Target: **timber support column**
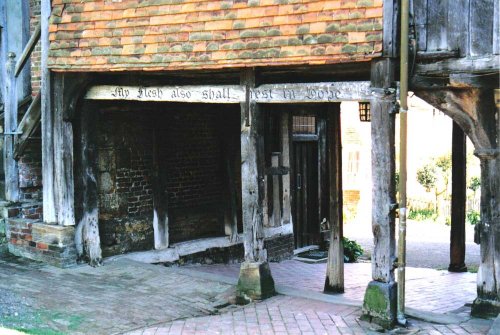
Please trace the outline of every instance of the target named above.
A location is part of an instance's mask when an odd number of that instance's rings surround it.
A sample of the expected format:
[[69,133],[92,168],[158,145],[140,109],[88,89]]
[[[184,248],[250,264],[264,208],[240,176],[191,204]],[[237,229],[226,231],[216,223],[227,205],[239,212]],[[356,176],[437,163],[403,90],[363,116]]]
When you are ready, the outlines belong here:
[[256,103],[250,100],[250,89],[255,86],[255,77],[253,69],[243,69],[241,76],[241,84],[246,86],[246,101],[241,104],[241,167],[242,189],[242,213],[244,236],[244,246],[245,260],[241,266],[239,279],[237,287],[237,296],[240,301],[259,300],[272,296],[275,292],[274,283],[267,260],[267,252],[264,248],[263,213],[264,185],[264,161],[263,124],[262,116]]
[[448,271],[453,272],[466,272],[467,268],[465,264],[465,219],[466,197],[466,138],[464,132],[456,122],[453,122],[452,143],[452,187],[451,210],[450,252],[450,262]]
[[479,237],[480,247],[480,264],[477,276],[477,297],[473,303],[471,312],[472,316],[487,317],[496,317],[500,312],[500,198],[500,94],[500,90],[495,89],[496,113],[491,111],[494,107],[488,100],[493,100],[491,95],[482,96],[478,112],[485,117],[482,123],[491,139],[491,143],[496,143],[496,148],[477,149],[474,154],[481,159],[481,222],[476,227]]
[[363,317],[368,320],[379,324],[387,328],[394,326],[396,319],[397,295],[397,286],[394,275],[395,251],[395,211],[396,207],[395,190],[395,139],[394,92],[390,90],[394,75],[394,62],[390,59],[382,59],[372,62],[371,79],[372,90],[371,111],[372,163],[372,228],[374,236],[374,248],[372,256],[372,280],[368,285],[365,293],[363,307]]

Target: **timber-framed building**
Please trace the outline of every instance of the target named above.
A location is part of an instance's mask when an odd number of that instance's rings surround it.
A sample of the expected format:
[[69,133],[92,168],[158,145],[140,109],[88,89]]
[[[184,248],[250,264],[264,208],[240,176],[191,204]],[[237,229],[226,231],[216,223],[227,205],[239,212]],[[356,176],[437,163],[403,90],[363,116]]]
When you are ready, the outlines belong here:
[[[397,207],[395,184],[395,119],[398,112],[399,2],[392,0],[141,0],[74,0],[8,1],[0,3],[2,98],[4,113],[5,219],[10,252],[65,267],[82,260],[98,266],[106,256],[147,250],[153,262],[167,262],[216,250],[221,261],[243,260],[239,285],[241,294],[264,299],[275,290],[267,262],[288,257],[296,247],[330,241],[326,291],[343,292],[341,138],[340,103],[345,100],[371,104],[374,252],[372,256],[372,281],[366,291],[364,314],[385,325],[395,324],[395,215]],[[455,120],[454,155],[463,158],[464,133],[471,139],[481,163],[481,218],[476,241],[481,244],[481,264],[478,274],[478,295],[472,312],[492,315],[500,310],[500,241],[499,68],[499,5],[497,1],[452,1],[412,0],[410,8],[410,90]],[[460,192],[466,185],[456,178],[454,196],[451,270],[463,268],[464,247]],[[388,302],[382,309],[376,302],[379,297]],[[457,160],[453,171],[461,171]]]

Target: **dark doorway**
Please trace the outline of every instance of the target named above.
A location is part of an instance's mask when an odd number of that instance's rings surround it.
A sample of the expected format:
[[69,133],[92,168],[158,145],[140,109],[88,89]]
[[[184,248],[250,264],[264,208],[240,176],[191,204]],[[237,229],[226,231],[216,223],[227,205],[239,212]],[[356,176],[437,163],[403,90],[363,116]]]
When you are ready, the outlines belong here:
[[328,195],[320,190],[322,171],[325,167],[320,165],[327,163],[321,159],[324,148],[324,139],[324,135],[321,129],[322,118],[320,118],[321,113],[317,106],[302,107],[293,114],[292,119],[292,152],[293,156],[292,167],[293,202],[294,204],[292,209],[294,229],[295,247],[299,248],[310,245],[321,244],[322,238],[320,230],[320,204]]

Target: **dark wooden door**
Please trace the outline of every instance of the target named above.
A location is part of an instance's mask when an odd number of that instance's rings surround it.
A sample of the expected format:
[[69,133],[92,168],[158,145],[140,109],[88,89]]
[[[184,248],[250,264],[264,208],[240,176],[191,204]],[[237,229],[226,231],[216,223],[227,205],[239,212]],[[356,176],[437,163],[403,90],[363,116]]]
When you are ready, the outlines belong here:
[[319,216],[318,185],[318,141],[313,139],[309,140],[302,139],[293,141],[294,160],[293,164],[292,185],[294,185],[294,193],[295,205],[293,209],[293,218],[295,243],[295,247],[298,248],[314,244],[318,244],[320,240]]

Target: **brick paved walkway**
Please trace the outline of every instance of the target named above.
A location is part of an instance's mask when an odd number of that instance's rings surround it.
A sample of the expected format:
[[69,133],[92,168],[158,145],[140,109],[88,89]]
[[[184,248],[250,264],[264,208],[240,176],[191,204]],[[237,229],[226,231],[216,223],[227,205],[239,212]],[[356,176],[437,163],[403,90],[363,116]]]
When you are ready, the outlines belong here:
[[[219,315],[179,320],[142,329],[127,333],[129,335],[200,334],[248,334],[252,335],[267,334],[374,334],[382,332],[377,326],[364,321],[360,321],[361,309],[357,307],[338,305],[306,299],[286,296],[277,296],[258,303],[252,303],[240,309]],[[421,321],[411,320],[408,329],[397,328],[389,333],[398,334],[416,334],[425,335],[448,334],[486,334],[492,324],[492,320],[472,319],[464,319],[463,322],[447,325],[433,324]]]
[[[456,310],[473,301],[476,296],[476,274],[470,273],[453,273],[423,268],[407,268],[406,283],[407,287],[406,296],[407,307],[438,313],[444,313]],[[308,264],[293,260],[289,260],[278,263],[270,263],[272,274],[276,284],[308,291],[323,292],[326,270],[326,263]],[[352,263],[345,265],[345,292],[342,296],[348,299],[362,301],[366,287],[371,278],[371,263]],[[189,267],[194,270],[226,276],[236,279],[239,274],[239,263],[230,265],[206,265]]]

